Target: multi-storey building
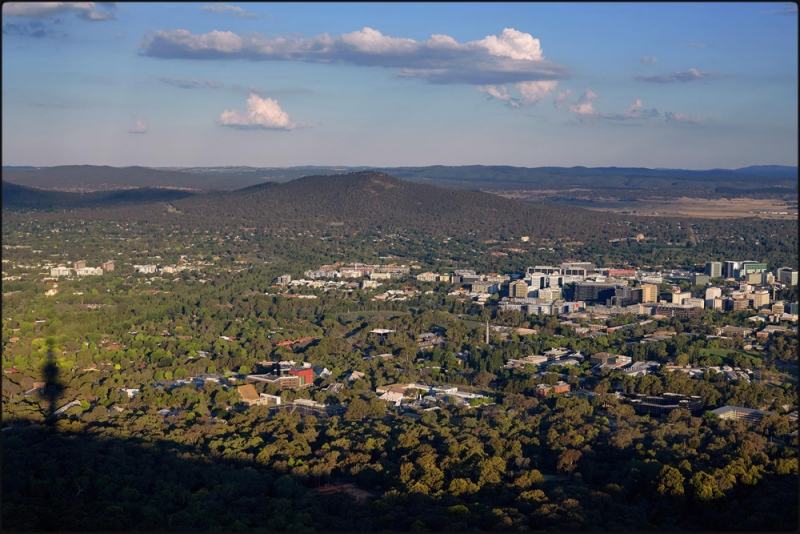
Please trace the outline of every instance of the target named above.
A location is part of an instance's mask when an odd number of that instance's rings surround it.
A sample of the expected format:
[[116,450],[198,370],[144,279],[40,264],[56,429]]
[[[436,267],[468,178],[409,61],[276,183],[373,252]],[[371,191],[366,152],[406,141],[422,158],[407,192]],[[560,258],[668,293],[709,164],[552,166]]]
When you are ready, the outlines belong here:
[[705,274],[711,278],[722,278],[722,262],[707,262],[705,266]]
[[638,394],[629,400],[636,413],[640,415],[645,415],[660,416],[671,412],[677,409],[686,409],[693,415],[699,415],[703,408],[702,396],[689,396],[673,393],[665,393],[659,396],[650,396]]
[[71,273],[72,269],[65,267],[61,266],[51,268],[51,276],[54,277],[65,276],[69,276]]
[[614,283],[596,282],[580,282],[575,284],[575,293],[574,300],[587,301],[599,301],[604,302],[614,296],[616,288],[618,284]]
[[753,292],[752,297],[752,301],[753,307],[757,309],[769,304],[770,299],[770,295],[768,291],[764,290]]
[[658,286],[654,284],[641,284],[642,294],[642,303],[656,303],[658,299]]
[[529,292],[530,288],[526,282],[522,280],[517,280],[509,284],[509,297],[527,297]]
[[794,269],[788,267],[784,267],[777,270],[777,278],[780,283],[793,286],[798,284],[798,271]]
[[101,267],[105,273],[113,272],[115,268],[115,263],[113,260],[109,261],[108,261],[101,264]]

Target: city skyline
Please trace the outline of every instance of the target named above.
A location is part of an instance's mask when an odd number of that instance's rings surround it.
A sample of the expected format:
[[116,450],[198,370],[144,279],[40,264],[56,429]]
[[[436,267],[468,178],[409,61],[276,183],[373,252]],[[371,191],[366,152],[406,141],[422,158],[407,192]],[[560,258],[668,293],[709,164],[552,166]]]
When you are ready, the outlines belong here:
[[310,165],[375,166],[482,165],[545,166],[626,166],[701,169],[771,164],[798,165],[797,5],[784,3],[598,4],[239,4],[13,3],[3,4],[3,165],[284,166]]

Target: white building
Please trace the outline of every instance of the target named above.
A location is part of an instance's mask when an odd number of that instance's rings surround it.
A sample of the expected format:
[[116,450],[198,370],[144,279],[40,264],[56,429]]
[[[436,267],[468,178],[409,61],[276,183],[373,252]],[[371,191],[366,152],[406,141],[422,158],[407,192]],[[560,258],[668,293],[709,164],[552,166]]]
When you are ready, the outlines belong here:
[[60,267],[51,268],[51,276],[54,277],[65,276],[69,276],[71,273],[72,269],[66,267],[58,266]]
[[102,275],[103,271],[102,268],[96,267],[98,268],[92,267],[86,267],[82,268],[76,269],[76,275],[79,276]]
[[147,274],[156,272],[157,266],[155,265],[134,265],[134,269],[139,273]]

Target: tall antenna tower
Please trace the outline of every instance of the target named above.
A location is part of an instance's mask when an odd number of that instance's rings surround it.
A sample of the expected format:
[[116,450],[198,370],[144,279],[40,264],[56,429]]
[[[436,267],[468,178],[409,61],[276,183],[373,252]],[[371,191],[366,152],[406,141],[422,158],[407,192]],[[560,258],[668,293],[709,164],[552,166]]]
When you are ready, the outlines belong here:
[[486,322],[485,339],[485,343],[488,344],[490,343],[489,336],[489,325],[488,318]]

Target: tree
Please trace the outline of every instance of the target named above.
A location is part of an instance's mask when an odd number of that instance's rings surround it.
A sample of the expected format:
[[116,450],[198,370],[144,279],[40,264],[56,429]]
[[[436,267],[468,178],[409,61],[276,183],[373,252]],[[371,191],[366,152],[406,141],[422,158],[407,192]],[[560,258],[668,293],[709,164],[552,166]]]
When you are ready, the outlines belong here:
[[656,491],[661,495],[669,497],[682,497],[684,494],[684,477],[679,470],[671,466],[665,465],[658,474],[653,482],[656,484]]
[[345,414],[344,419],[349,421],[356,420],[360,420],[370,414],[370,406],[362,399],[358,398],[351,401]]

